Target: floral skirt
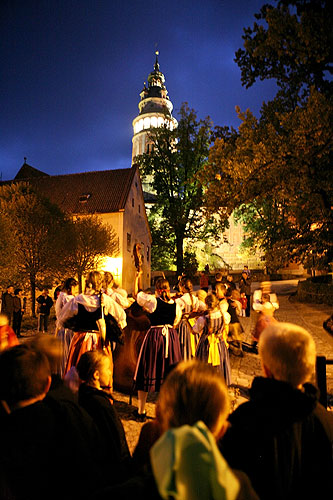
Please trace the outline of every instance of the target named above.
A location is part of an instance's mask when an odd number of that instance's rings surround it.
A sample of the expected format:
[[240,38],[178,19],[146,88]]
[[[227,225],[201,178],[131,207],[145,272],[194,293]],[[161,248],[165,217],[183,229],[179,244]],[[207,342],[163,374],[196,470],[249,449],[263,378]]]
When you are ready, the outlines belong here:
[[135,385],[135,389],[147,392],[158,392],[166,376],[175,365],[182,360],[181,352],[178,334],[176,329],[169,327],[166,335],[162,326],[153,326],[148,331],[143,341],[140,351],[134,377]]

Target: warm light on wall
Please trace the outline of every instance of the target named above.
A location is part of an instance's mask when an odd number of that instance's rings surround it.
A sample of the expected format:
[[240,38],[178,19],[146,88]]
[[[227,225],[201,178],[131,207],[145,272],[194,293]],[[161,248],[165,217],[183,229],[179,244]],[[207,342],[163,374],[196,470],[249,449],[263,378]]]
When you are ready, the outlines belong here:
[[109,257],[105,257],[102,262],[101,269],[102,271],[106,271],[111,272],[116,282],[121,281],[122,275],[123,259],[120,257],[115,258]]

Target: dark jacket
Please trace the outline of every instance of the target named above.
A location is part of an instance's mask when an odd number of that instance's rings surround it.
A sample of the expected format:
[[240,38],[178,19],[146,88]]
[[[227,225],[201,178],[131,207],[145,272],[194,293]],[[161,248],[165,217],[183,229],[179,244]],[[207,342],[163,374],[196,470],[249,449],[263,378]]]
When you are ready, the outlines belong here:
[[110,476],[118,480],[124,479],[130,474],[131,458],[123,426],[118,414],[112,403],[108,394],[102,390],[99,390],[84,383],[80,385],[79,394],[79,404],[87,411],[94,421],[100,432],[107,454],[106,461],[109,463],[106,465],[107,473]]
[[288,500],[320,498],[333,498],[332,480],[333,472],[332,446],[333,440],[333,415],[326,411],[318,402],[317,389],[310,384],[304,384],[304,392],[293,388],[290,384],[269,378],[257,377],[253,382],[250,392],[250,401],[242,404],[229,416],[231,426],[220,443],[222,453],[231,466],[244,471],[249,477],[261,500]]

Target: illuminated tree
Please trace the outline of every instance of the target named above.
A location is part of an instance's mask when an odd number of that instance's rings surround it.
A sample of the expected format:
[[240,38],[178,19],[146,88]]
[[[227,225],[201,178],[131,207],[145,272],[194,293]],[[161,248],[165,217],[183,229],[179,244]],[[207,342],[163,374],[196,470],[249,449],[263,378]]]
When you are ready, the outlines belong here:
[[85,216],[76,219],[71,224],[69,228],[68,246],[65,259],[63,261],[62,266],[72,275],[76,276],[78,279],[80,291],[82,291],[82,277],[89,271],[96,269],[102,264],[103,260],[106,256],[111,257],[117,256],[119,252],[119,240],[112,226],[104,224],[97,216]]
[[8,272],[11,277],[21,284],[28,284],[31,292],[33,315],[35,310],[35,295],[37,285],[52,276],[56,269],[59,258],[63,251],[63,245],[68,227],[68,221],[58,207],[52,204],[46,199],[36,194],[27,183],[0,185],[0,212],[6,239],[5,244],[7,248],[6,253],[2,255],[2,272]]
[[[202,237],[207,234],[209,222],[203,216],[203,189],[197,175],[206,166],[211,136],[211,123],[209,118],[198,120],[194,111],[186,103],[182,105],[179,115],[178,126],[174,131],[164,127],[153,129],[149,137],[154,149],[151,153],[138,156],[137,159],[144,182],[149,183],[151,191],[155,194],[156,201],[150,210],[150,217],[154,219],[153,224],[155,233],[159,231],[168,236],[164,239],[166,243],[173,245],[171,248],[164,244],[164,249],[170,256],[175,252],[178,275],[183,271],[183,261],[184,241]],[[153,241],[153,245],[162,245],[163,240]]]
[[328,2],[319,0],[277,1],[277,6],[265,5],[256,16],[257,21],[253,27],[244,30],[244,48],[236,52],[236,61],[241,68],[242,84],[249,88],[258,79],[275,79],[279,88],[275,98],[262,106],[259,120],[248,110],[244,112],[237,110],[241,123],[238,131],[225,127],[218,130],[217,139],[210,153],[209,164],[201,176],[202,181],[206,187],[206,205],[209,214],[217,210],[228,216],[235,208],[237,217],[243,221],[247,235],[245,245],[259,248],[265,251],[267,261],[276,269],[292,258],[305,262],[329,262],[332,258],[332,183],[331,178],[332,124],[333,113],[332,100],[332,11]]

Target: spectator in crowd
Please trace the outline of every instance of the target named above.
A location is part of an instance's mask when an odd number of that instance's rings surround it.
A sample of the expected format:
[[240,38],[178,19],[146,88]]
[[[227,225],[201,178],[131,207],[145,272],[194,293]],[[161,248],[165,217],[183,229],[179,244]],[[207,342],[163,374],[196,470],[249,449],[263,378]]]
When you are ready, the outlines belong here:
[[207,272],[206,271],[202,271],[200,274],[200,288],[206,292],[207,293],[208,293],[209,285],[209,276]]
[[25,307],[24,300],[22,296],[22,292],[23,292],[21,288],[17,288],[14,292],[13,303],[13,329],[17,337],[19,338],[20,336],[22,318],[25,310],[24,307]]
[[131,465],[131,457],[127,443],[124,429],[122,423],[114,406],[109,391],[112,374],[109,357],[101,351],[94,350],[84,353],[81,357],[77,366],[78,374],[82,383],[79,389],[79,403],[90,415],[98,427],[103,438],[104,444],[107,450],[105,469],[107,473],[119,481],[126,478],[129,474]]
[[236,289],[237,288],[235,282],[233,280],[233,276],[230,274],[228,274],[226,280],[226,287],[231,291]]
[[217,448],[216,441],[225,431],[227,426],[226,421],[230,405],[226,385],[220,375],[212,366],[195,360],[180,363],[170,372],[163,385],[157,403],[156,420],[145,424],[142,429],[139,441],[133,457],[146,467],[140,469],[136,476],[115,488],[111,488],[98,495],[98,500],[113,498],[120,500],[130,498],[147,499],[211,500],[215,499],[254,500],[258,498],[245,474],[231,469]]
[[242,404],[229,416],[230,426],[219,445],[230,466],[243,470],[249,477],[261,500],[286,500],[324,498],[333,498],[333,460],[332,455],[333,433],[333,415],[319,404],[317,390],[310,382],[314,375],[316,360],[316,351],[313,338],[307,331],[296,325],[288,323],[270,324],[261,334],[259,341],[259,352],[265,377],[255,377],[250,392],[250,401]]
[[216,289],[216,285],[219,283],[222,283],[223,277],[222,273],[221,272],[217,272],[215,275],[215,280],[213,284],[212,282],[212,290],[214,293]]
[[252,347],[253,345],[254,352],[257,352],[257,344],[259,340],[260,336],[263,331],[269,324],[275,323],[278,321],[274,317],[275,308],[270,301],[270,294],[262,294],[262,308],[258,314],[256,323],[252,333],[253,341]]
[[46,333],[48,330],[48,326],[50,311],[53,305],[53,301],[49,294],[48,288],[43,288],[42,294],[37,298],[37,302],[38,324],[38,332]]
[[3,293],[2,298],[1,312],[7,315],[9,323],[9,326],[12,326],[13,319],[14,305],[14,287],[10,284],[7,288],[6,292]]
[[251,281],[246,272],[242,272],[242,275],[239,282],[239,288],[240,294],[245,294],[245,296],[247,300],[247,304],[245,312],[245,317],[250,317],[251,305]]
[[247,277],[250,278],[251,276],[251,272],[248,267],[249,266],[245,265],[243,266],[243,270],[242,272],[247,274]]
[[[103,480],[101,465],[104,458],[100,450],[101,438],[93,421],[78,405],[73,408],[68,405],[60,404],[53,398],[47,396],[51,382],[51,371],[47,356],[43,353],[26,344],[22,344],[3,351],[0,355],[0,401],[5,411],[0,416],[0,498],[17,500],[38,499],[59,500],[59,498],[77,500],[88,497]],[[82,473],[85,467],[89,468],[89,473]]]

